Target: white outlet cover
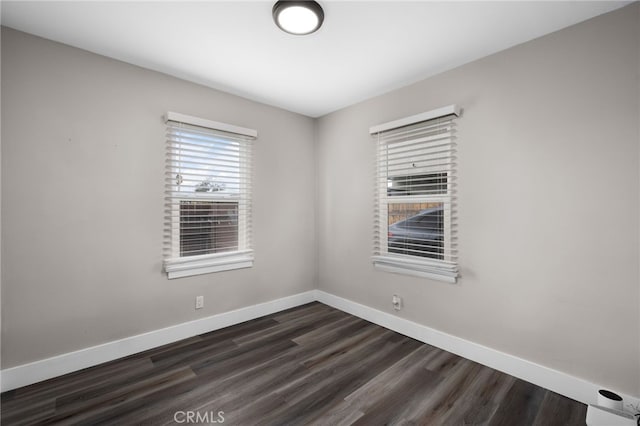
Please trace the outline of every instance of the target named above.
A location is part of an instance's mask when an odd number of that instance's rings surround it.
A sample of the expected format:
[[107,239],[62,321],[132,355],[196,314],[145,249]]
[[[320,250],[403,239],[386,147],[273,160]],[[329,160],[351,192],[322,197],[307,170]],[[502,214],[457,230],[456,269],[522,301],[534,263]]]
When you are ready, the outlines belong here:
[[197,296],[196,299],[195,307],[196,309],[200,309],[203,308],[204,304],[204,297],[202,296]]
[[392,300],[392,304],[395,310],[397,311],[401,309],[402,307],[402,299],[401,297],[397,295],[393,295]]

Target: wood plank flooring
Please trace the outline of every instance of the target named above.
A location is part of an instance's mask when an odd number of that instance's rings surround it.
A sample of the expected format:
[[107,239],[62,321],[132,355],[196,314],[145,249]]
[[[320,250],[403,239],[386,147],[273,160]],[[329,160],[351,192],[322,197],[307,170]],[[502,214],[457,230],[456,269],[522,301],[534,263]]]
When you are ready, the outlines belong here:
[[584,425],[586,406],[552,392],[391,331],[319,303],[306,305],[185,340],[2,394],[1,419],[3,425],[36,424],[104,424],[115,425],[146,424],[150,425],[219,423],[233,425],[414,425],[561,426]]

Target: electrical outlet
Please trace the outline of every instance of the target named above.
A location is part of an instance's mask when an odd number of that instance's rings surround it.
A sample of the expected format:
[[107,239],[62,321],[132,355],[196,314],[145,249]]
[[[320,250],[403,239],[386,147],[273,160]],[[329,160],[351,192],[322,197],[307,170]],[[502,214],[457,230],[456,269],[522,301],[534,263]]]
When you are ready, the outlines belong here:
[[195,309],[202,309],[204,305],[204,296],[197,296],[196,298],[195,305]]
[[402,308],[402,299],[401,297],[397,295],[393,295],[392,298],[392,302],[393,308],[397,311],[401,310]]

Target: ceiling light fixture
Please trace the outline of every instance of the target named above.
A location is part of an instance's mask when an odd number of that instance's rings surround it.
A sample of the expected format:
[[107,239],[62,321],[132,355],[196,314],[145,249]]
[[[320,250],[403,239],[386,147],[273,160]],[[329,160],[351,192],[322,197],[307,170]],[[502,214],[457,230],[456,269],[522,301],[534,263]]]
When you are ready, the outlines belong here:
[[273,19],[279,28],[288,33],[295,35],[305,35],[310,34],[318,30],[322,25],[324,18],[324,13],[322,7],[315,1],[294,1],[280,0],[275,3],[272,10]]

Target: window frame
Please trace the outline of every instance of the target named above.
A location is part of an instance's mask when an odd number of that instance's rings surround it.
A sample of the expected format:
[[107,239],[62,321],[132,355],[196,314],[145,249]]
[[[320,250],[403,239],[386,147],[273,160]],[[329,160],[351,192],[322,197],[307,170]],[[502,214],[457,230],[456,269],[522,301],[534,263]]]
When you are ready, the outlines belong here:
[[[238,234],[237,238],[238,242],[238,249],[232,252],[248,250],[246,238],[246,231],[248,219],[246,214],[241,214],[244,209],[246,212],[246,202],[239,197],[207,197],[200,194],[185,194],[185,196],[179,197],[175,197],[171,206],[172,210],[172,216],[181,215],[182,202],[190,202],[197,201],[205,203],[209,202],[214,203],[218,202],[223,203],[233,203],[237,204],[238,214]],[[171,255],[170,259],[183,258],[191,258],[198,255],[182,256],[181,251],[181,239],[182,235],[180,226],[172,226],[171,251]],[[203,256],[211,255],[214,253],[205,255]]]
[[[375,268],[384,271],[455,283],[458,276],[456,248],[456,237],[454,233],[455,221],[455,168],[453,164],[432,170],[409,173],[402,175],[402,171],[389,172],[390,153],[384,153],[384,146],[379,139],[381,135],[424,122],[430,122],[447,117],[451,120],[460,116],[460,110],[456,104],[371,127],[369,132],[376,140],[376,174],[375,200],[376,211],[374,221],[374,252],[372,259]],[[408,204],[410,203],[441,203],[443,207],[443,252],[449,248],[452,252],[449,260],[441,260],[417,255],[389,252],[388,221],[390,204]],[[446,177],[446,193],[401,195],[403,194],[389,195],[387,182],[394,178],[415,175],[426,175],[431,174],[444,173]],[[424,155],[419,151],[431,149],[418,146],[416,150],[416,156]],[[382,161],[386,162],[387,168],[379,167]],[[453,147],[455,138],[453,134],[450,138]]]
[[[172,195],[174,183],[167,183],[167,190],[165,210],[169,215],[165,229],[165,253],[163,265],[168,279],[172,279],[197,275],[252,267],[254,257],[250,241],[248,237],[251,219],[250,198],[250,190],[246,189],[236,194],[222,194],[201,192],[182,193],[178,196]],[[181,232],[179,221],[177,226],[172,218],[181,216],[181,205],[183,201],[224,202],[232,203],[238,202],[238,245],[237,250],[225,252],[183,256],[180,249]],[[239,172],[250,188],[252,179],[250,159],[251,141],[257,138],[256,130],[172,112],[168,112],[165,116],[165,123],[173,122],[198,127],[217,132],[224,132],[242,136],[247,138],[247,145],[243,149],[248,150],[248,154],[239,154]],[[166,166],[165,171],[169,170],[174,166]]]
[[[422,203],[426,204],[431,203],[446,204],[449,200],[441,195],[435,196],[425,195],[415,196],[407,196],[387,197],[387,202],[384,204],[388,207],[389,204],[403,204]],[[443,241],[451,241],[452,237],[452,228],[451,213],[449,209],[443,209]],[[389,252],[388,241],[388,233],[380,232],[380,246],[386,248],[380,256],[398,256],[398,253]],[[380,215],[379,219],[381,223],[388,223],[388,208],[386,209],[380,209]],[[422,258],[419,256],[411,256],[417,258]]]

